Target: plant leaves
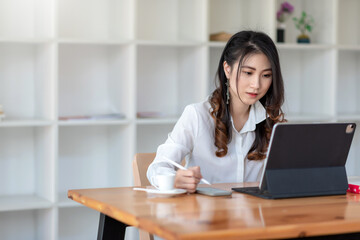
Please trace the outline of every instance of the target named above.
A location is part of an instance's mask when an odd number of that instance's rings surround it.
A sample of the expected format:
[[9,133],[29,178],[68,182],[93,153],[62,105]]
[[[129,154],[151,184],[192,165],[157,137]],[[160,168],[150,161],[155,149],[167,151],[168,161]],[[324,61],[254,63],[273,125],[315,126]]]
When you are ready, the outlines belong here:
[[305,31],[311,32],[313,28],[314,20],[312,16],[305,13],[307,12],[304,11],[303,10],[300,18],[294,17],[293,20],[296,28],[302,32],[303,33],[307,32]]

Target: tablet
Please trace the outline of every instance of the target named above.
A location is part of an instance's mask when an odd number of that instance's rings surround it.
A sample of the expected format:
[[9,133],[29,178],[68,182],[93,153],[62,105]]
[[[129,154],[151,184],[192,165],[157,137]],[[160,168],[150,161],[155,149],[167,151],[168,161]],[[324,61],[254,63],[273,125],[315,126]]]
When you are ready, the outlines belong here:
[[355,131],[356,123],[279,123],[274,125],[269,145],[267,157],[265,160],[259,187],[243,188],[233,188],[232,190],[264,198],[282,198],[311,196],[334,195],[346,194],[348,185],[345,165]]

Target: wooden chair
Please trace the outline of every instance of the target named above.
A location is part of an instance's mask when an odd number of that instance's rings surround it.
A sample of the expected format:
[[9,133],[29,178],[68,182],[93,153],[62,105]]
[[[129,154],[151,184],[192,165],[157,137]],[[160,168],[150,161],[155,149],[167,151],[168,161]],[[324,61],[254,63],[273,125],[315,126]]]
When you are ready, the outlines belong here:
[[156,153],[138,153],[134,155],[133,164],[133,169],[134,185],[137,186],[147,186],[151,185],[147,178],[146,174],[147,172],[148,167],[152,162],[154,159],[156,155]]
[[[151,185],[147,178],[146,174],[147,172],[148,167],[152,162],[155,159],[156,153],[136,153],[134,157],[132,165],[133,167],[134,186],[147,186]],[[139,236],[140,240],[154,240],[154,239],[153,235],[149,233],[139,229]],[[185,166],[185,160],[184,158],[181,164],[181,165]]]
[[[148,167],[154,159],[156,155],[156,153],[138,153],[134,155],[133,164],[133,169],[134,185],[137,186],[147,186],[151,185],[146,176],[146,174]],[[147,232],[140,229],[139,230],[139,239],[142,240],[154,240],[154,239],[153,235]]]

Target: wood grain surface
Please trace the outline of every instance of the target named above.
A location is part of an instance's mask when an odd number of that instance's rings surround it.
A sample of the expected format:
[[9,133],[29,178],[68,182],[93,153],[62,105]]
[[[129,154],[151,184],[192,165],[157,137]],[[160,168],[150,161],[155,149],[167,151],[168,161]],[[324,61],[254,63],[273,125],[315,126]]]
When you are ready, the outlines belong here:
[[[184,194],[169,198],[165,198],[143,192],[135,191],[129,188],[113,188],[69,190],[68,197],[86,206],[127,224],[135,226],[166,239],[254,239],[285,238],[305,236],[311,236],[352,232],[360,232],[360,198],[358,194],[352,194],[333,196],[314,197],[272,200],[268,200],[234,192],[230,197],[211,197],[198,194]],[[233,184],[214,184],[213,187],[229,190],[233,187],[253,186],[257,183],[235,183]]]

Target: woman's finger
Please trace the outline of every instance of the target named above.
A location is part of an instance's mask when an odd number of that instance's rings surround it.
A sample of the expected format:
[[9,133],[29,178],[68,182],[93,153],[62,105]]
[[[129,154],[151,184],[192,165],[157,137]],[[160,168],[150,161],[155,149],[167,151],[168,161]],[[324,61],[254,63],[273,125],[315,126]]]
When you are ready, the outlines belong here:
[[198,166],[194,166],[196,167],[190,167],[188,170],[192,171],[193,175],[193,177],[199,178],[200,180],[202,177],[202,173],[201,175],[200,167]]
[[200,181],[200,179],[192,177],[183,177],[178,180],[184,183],[191,184],[198,184]]

